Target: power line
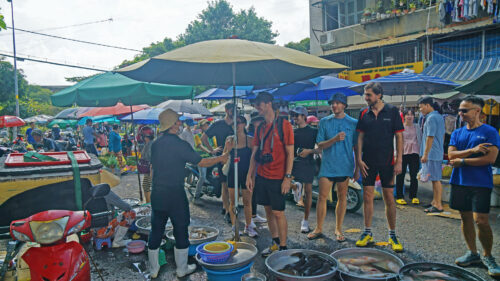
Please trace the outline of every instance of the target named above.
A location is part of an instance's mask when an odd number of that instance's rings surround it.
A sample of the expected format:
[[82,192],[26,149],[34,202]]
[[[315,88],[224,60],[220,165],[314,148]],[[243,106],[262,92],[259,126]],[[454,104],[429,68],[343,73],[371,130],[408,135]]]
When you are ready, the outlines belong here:
[[[128,48],[123,47],[115,46],[99,43],[86,41],[75,39],[58,36],[54,35],[46,34],[34,31],[27,30],[18,28],[13,29],[16,31],[20,31],[37,35],[49,37],[76,42],[81,43],[94,45],[118,49],[132,51],[137,52],[141,52],[143,51],[139,50]],[[13,28],[8,26],[7,29],[11,29]]]
[[[52,30],[66,29],[67,28],[76,27],[94,24],[99,23],[107,22],[109,21],[113,21],[113,18],[109,18],[109,19],[102,20],[90,22],[76,24],[64,26],[47,28],[36,30],[34,31],[38,32]],[[0,34],[0,36],[7,36],[10,34]]]
[[[45,60],[33,58],[23,57],[16,55],[16,59],[21,61],[24,60],[36,62],[40,63],[44,63],[53,65],[69,67],[81,69],[105,72],[110,71],[108,70],[100,69],[91,67],[87,67],[78,65],[62,63],[54,62],[55,61],[50,61],[46,59]],[[1,53],[0,52],[0,56],[2,56],[14,58],[14,56],[9,54]]]

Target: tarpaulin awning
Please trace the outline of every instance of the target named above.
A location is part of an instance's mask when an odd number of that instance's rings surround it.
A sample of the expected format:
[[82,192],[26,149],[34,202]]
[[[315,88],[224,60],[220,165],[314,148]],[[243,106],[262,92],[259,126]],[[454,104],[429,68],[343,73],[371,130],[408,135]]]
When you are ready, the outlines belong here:
[[500,88],[498,82],[500,79],[500,69],[498,70],[490,71],[485,73],[478,78],[471,82],[465,85],[456,88],[456,90],[465,93],[479,95],[500,95]]
[[139,111],[143,109],[149,108],[149,106],[147,105],[142,105],[126,106],[122,103],[118,103],[114,106],[106,107],[99,107],[93,108],[90,110],[78,116],[80,118],[88,116],[94,116],[111,115],[116,116],[130,113]]
[[474,80],[486,72],[500,68],[500,58],[488,58],[486,59],[454,62],[446,63],[434,64],[426,68],[422,73],[423,74],[433,76],[438,76],[444,79],[455,81],[469,81]]

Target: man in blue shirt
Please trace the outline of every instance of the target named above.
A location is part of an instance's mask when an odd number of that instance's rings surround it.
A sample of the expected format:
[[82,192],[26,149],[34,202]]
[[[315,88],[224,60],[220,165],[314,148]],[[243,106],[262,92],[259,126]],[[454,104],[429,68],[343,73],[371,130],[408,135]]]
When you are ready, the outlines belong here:
[[95,140],[95,136],[96,138],[97,136],[92,126],[92,122],[91,118],[86,120],[86,125],[83,129],[84,143],[84,147],[87,152],[93,154],[98,155],[98,153],[94,144]]
[[356,130],[357,120],[344,113],[344,111],[347,106],[347,97],[341,93],[335,93],[329,101],[333,114],[322,119],[319,124],[319,130],[316,141],[320,150],[322,148],[322,161],[319,176],[319,198],[316,206],[317,216],[317,224],[315,230],[307,236],[310,239],[315,239],[321,237],[327,208],[326,201],[330,191],[335,184],[337,184],[337,195],[338,199],[336,209],[336,225],[335,234],[337,242],[344,242],[345,238],[342,232],[342,227],[347,205],[347,194],[349,178],[354,178],[356,181],[359,177],[359,172],[355,164],[354,149],[357,143],[357,134]]
[[26,131],[26,138],[29,144],[35,144],[35,141],[32,135],[32,133],[35,128],[35,123],[33,122],[30,123],[30,129],[29,127]]
[[442,164],[444,149],[443,141],[444,142],[445,127],[444,120],[441,114],[434,110],[434,100],[430,97],[425,97],[419,100],[419,108],[425,119],[422,129],[422,138],[420,152],[422,166],[422,170],[425,174],[420,175],[422,181],[427,178],[432,182],[433,190],[433,199],[430,205],[424,211],[428,213],[438,213],[443,212],[442,199],[442,187],[441,183],[442,173]]
[[462,101],[459,107],[459,114],[466,123],[464,127],[457,129],[452,133],[448,150],[448,156],[453,169],[450,181],[452,186],[450,197],[450,207],[460,211],[462,222],[462,231],[469,251],[463,256],[456,259],[455,263],[460,266],[466,266],[482,263],[476,247],[476,234],[474,221],[478,229],[478,237],[484,252],[484,257],[482,261],[487,268],[490,276],[500,277],[500,268],[491,254],[493,242],[493,234],[489,222],[490,201],[493,184],[492,165],[496,160],[500,143],[500,138],[496,129],[486,124],[481,123],[480,117],[484,102],[480,97],[469,96]]

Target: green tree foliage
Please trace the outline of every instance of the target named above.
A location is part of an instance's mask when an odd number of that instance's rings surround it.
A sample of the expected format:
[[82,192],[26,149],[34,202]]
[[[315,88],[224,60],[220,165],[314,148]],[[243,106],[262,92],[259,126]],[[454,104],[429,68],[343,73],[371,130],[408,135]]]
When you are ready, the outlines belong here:
[[5,23],[3,14],[0,13],[0,32],[3,28],[5,31],[6,27],[6,23]]
[[307,53],[309,53],[310,47],[310,38],[305,38],[298,42],[290,42],[284,45],[286,47],[297,50]]

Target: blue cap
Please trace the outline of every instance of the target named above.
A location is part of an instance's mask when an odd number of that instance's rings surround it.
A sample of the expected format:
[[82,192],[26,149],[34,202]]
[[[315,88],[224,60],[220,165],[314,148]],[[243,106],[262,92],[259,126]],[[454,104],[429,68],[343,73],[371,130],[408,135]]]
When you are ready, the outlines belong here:
[[307,109],[303,106],[298,106],[294,108],[291,111],[297,114],[307,116],[308,114],[308,113]]
[[345,94],[341,93],[336,93],[334,94],[333,94],[331,98],[330,98],[328,103],[331,104],[334,102],[338,102],[343,103],[347,108],[347,96]]

